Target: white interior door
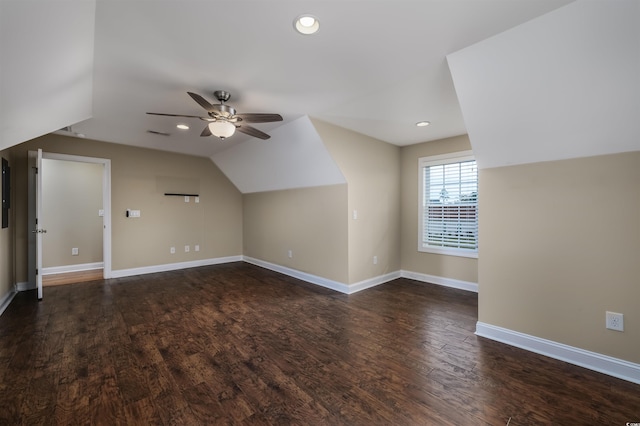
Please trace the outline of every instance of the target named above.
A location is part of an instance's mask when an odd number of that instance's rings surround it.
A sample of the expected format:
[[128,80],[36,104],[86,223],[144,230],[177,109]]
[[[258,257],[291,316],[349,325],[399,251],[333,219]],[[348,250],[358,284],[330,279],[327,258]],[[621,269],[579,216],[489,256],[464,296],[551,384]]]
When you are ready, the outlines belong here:
[[105,279],[111,278],[111,176],[110,159],[105,159],[43,152],[39,149],[38,151],[29,151],[28,156],[29,160],[28,201],[28,219],[30,231],[28,241],[28,285],[25,289],[37,287],[39,301],[43,298],[42,281],[43,259],[43,235],[46,231],[43,226],[43,192],[42,177],[43,159],[49,159],[80,162],[98,163],[103,165],[103,178],[102,182],[103,202],[102,206],[104,211],[103,224],[103,275]]
[[36,235],[36,283],[38,300],[42,300],[43,296],[42,275],[42,238],[46,230],[42,228],[42,224],[38,221],[42,216],[42,150],[38,149],[37,153],[36,168],[36,214],[35,223],[36,227],[33,231]]

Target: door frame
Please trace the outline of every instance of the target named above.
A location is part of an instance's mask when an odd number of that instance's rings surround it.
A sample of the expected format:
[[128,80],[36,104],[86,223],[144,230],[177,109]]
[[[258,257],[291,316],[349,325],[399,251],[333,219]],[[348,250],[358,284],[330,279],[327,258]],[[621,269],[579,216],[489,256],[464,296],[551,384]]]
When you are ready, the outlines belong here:
[[[111,186],[111,159],[46,152],[42,151],[42,158],[56,160],[75,162],[101,164],[103,165],[102,182],[102,209],[104,210],[103,223],[103,278],[107,279],[112,277],[112,247]],[[32,256],[35,260],[36,247],[29,238],[29,280],[30,286],[35,284],[35,266],[31,260]],[[29,199],[35,199],[35,179],[32,180],[32,173],[29,173],[29,192],[33,191],[33,196],[29,195]],[[35,204],[33,208],[29,202],[29,215],[35,217]],[[34,224],[29,220],[29,234],[31,234],[31,228]],[[32,156],[31,152],[37,153],[31,150],[28,156]]]

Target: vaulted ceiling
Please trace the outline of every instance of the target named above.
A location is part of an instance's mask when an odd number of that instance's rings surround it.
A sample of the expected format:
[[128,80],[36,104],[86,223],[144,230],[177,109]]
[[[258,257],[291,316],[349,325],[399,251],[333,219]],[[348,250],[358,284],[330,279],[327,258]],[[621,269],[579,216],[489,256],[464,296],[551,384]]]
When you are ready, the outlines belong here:
[[635,151],[640,149],[640,0],[581,0],[451,54],[447,57],[476,159],[480,168],[487,168]]
[[[2,148],[71,125],[73,133],[95,139],[210,157],[251,137],[239,133],[223,142],[213,137],[199,137],[206,123],[197,119],[180,119],[145,115],[149,112],[201,115],[205,111],[187,95],[187,91],[197,92],[213,102],[212,92],[220,88],[231,92],[230,104],[241,112],[279,112],[284,118],[283,122],[254,125],[267,133],[307,115],[395,144],[405,145],[462,134],[467,131],[445,56],[569,4],[569,0],[507,0],[249,1],[182,0],[134,1],[87,0],[49,1],[0,0],[0,67]],[[321,31],[307,37],[294,32],[293,20],[304,12],[318,17]],[[185,132],[174,127],[181,121],[191,127]],[[428,119],[430,127],[415,127],[415,122]]]
[[[67,135],[209,157],[243,193],[344,182],[344,178],[327,152],[309,116],[401,147],[467,133],[480,168],[501,166],[640,150],[640,0],[419,0],[267,1],[165,0],[145,1],[91,0],[0,0],[0,150],[68,126]],[[232,92],[229,104],[241,112],[281,113],[284,121],[253,126],[274,136],[265,142],[238,132],[225,140],[199,136],[207,123],[196,118],[150,116],[146,112],[202,116],[206,112],[186,92],[195,92],[214,102],[213,92],[220,89]],[[294,29],[295,18],[308,12],[320,21],[320,32],[301,36]],[[415,127],[422,119],[432,123],[426,127]],[[188,131],[175,128],[178,123],[189,125]]]

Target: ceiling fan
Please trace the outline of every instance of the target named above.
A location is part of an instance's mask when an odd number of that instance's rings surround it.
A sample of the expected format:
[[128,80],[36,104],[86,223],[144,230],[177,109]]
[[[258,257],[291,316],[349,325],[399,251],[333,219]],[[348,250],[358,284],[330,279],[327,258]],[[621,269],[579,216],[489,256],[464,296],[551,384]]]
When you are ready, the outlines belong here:
[[214,95],[218,100],[220,104],[211,104],[203,97],[195,93],[187,92],[195,101],[207,111],[208,117],[190,115],[172,114],[147,112],[147,114],[164,116],[194,118],[198,118],[209,123],[205,127],[200,136],[205,137],[213,135],[223,140],[228,137],[232,136],[236,130],[245,134],[262,139],[270,139],[269,135],[244,123],[261,123],[281,121],[283,120],[282,116],[278,114],[264,113],[237,113],[233,107],[225,104],[230,98],[230,93],[222,90],[214,91]]

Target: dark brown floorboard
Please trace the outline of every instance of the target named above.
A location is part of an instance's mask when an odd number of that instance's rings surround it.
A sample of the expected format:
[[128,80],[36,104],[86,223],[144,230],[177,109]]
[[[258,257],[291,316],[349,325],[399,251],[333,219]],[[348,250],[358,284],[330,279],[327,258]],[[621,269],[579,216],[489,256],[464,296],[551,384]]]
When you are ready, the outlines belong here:
[[623,425],[627,422],[640,422],[640,386],[475,336],[474,331],[477,318],[477,294],[401,279],[348,296],[241,262],[172,272],[47,288],[42,302],[37,302],[34,292],[20,293],[0,318],[0,424],[92,424],[101,425],[199,424],[404,425],[507,425],[555,424],[560,425]]

